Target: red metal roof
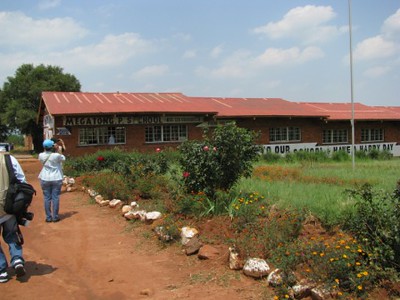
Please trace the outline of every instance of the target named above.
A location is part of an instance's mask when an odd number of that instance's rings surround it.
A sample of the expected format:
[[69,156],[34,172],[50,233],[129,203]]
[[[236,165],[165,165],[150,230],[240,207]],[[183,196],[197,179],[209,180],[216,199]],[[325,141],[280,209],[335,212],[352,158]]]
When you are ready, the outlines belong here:
[[[387,107],[371,106],[364,105],[360,103],[354,103],[354,120],[400,120],[400,107],[397,107],[397,113],[396,111],[396,107],[391,107],[391,109]],[[352,103],[319,103],[303,102],[302,105],[306,106],[312,109],[319,111],[321,113],[329,115],[328,119],[333,120],[350,120],[352,117]]]
[[61,115],[111,113],[113,114],[118,113],[194,113],[215,114],[216,110],[211,110],[207,107],[180,93],[97,93],[75,92],[42,92],[42,98],[50,115]]
[[[97,93],[75,92],[42,92],[42,99],[48,111],[52,115],[96,114],[139,113],[160,113],[191,114],[195,113],[206,114],[217,114],[219,118],[242,117],[318,117],[330,120],[352,120],[352,103],[327,103],[305,102],[293,102],[278,98],[230,98],[208,97],[189,97],[179,93]],[[358,103],[354,103],[355,120],[400,120],[400,107],[369,106]]]
[[272,117],[278,116],[279,117],[326,117],[330,114],[297,103],[288,101],[280,98],[229,98],[207,97],[190,97],[192,98],[213,110],[218,111],[218,117],[259,117],[263,116]]

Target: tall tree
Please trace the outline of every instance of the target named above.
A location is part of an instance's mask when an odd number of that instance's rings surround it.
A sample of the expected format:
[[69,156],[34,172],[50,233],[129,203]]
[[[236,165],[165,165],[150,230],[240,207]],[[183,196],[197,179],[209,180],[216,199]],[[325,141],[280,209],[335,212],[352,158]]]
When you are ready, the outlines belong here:
[[75,76],[67,73],[63,73],[63,69],[57,66],[46,66],[42,64],[35,67],[31,64],[23,64],[17,69],[14,77],[9,76],[0,91],[0,112],[1,120],[0,124],[6,125],[9,130],[17,129],[23,134],[30,134],[33,139],[34,148],[35,152],[39,152],[42,148],[41,143],[43,139],[42,135],[43,131],[42,124],[36,124],[37,116],[39,108],[41,95],[42,91],[51,91],[76,92],[80,91],[81,85]]

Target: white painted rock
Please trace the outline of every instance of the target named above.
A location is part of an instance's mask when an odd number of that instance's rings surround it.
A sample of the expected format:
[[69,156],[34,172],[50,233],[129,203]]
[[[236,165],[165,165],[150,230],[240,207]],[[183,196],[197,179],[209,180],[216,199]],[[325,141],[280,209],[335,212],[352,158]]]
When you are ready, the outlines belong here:
[[280,269],[275,269],[268,275],[267,280],[268,284],[271,286],[275,287],[279,286],[283,284],[283,277],[284,275],[282,270]]
[[243,268],[243,263],[235,247],[229,247],[229,268],[232,270],[239,270]]
[[243,268],[243,272],[245,275],[257,278],[261,278],[268,275],[270,270],[270,268],[266,261],[264,259],[256,258],[249,258],[246,262]]
[[137,202],[136,201],[132,201],[130,204],[131,208],[138,208],[139,206]]
[[66,189],[67,192],[72,192],[76,190],[77,188],[72,186],[68,186]]
[[153,221],[161,218],[162,216],[163,215],[159,212],[157,211],[153,211],[151,212],[147,212],[145,215],[145,220],[149,221]]
[[195,236],[197,236],[199,233],[197,229],[189,227],[182,227],[181,232],[181,241],[182,245],[186,245],[189,241],[189,240]]
[[91,197],[94,197],[99,194],[95,191],[90,189],[88,189],[88,192]]
[[143,221],[145,220],[145,217],[146,211],[142,210],[140,211],[136,211],[130,210],[130,211],[124,214],[124,217],[129,220],[135,219],[139,219]]
[[162,226],[157,226],[154,230],[154,231],[160,240],[165,241],[171,241],[173,238],[168,234],[166,232],[165,228]]
[[110,200],[101,200],[99,203],[100,206],[109,206]]
[[122,213],[122,215],[123,215],[132,210],[132,207],[129,205],[123,205],[121,209]]
[[101,196],[101,195],[97,195],[93,198],[95,198],[96,203],[101,204],[99,203],[105,199]]
[[121,200],[117,199],[114,199],[110,201],[109,206],[112,208],[116,208],[114,207],[121,206],[123,204]]

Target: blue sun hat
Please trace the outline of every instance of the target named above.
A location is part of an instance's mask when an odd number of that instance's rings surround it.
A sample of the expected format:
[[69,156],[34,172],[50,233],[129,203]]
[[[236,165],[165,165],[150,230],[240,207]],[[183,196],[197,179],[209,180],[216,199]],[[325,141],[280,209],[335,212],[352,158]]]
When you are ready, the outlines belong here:
[[43,146],[45,149],[50,149],[54,146],[54,142],[52,140],[48,139],[46,139],[45,141],[44,139]]

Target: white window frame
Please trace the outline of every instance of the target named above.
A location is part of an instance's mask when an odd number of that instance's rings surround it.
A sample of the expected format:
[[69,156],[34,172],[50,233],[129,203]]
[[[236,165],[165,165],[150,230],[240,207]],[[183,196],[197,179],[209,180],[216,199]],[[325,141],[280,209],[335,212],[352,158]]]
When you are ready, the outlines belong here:
[[269,131],[269,140],[271,143],[290,142],[300,142],[301,140],[301,131],[299,127],[295,127],[292,126],[288,127],[278,127],[270,128]]
[[100,127],[83,127],[79,128],[78,145],[83,146],[105,145],[109,144],[109,139],[112,134],[114,138],[114,142],[113,145],[117,145],[126,144],[126,128],[122,126],[104,126]]
[[172,124],[170,125],[150,125],[145,127],[145,143],[173,143],[186,141],[188,137],[188,126],[183,124]]
[[323,132],[322,143],[325,144],[343,144],[348,143],[348,130],[346,129],[324,129]]
[[361,131],[361,141],[362,143],[377,142],[383,142],[384,140],[384,129],[380,128],[362,128]]

